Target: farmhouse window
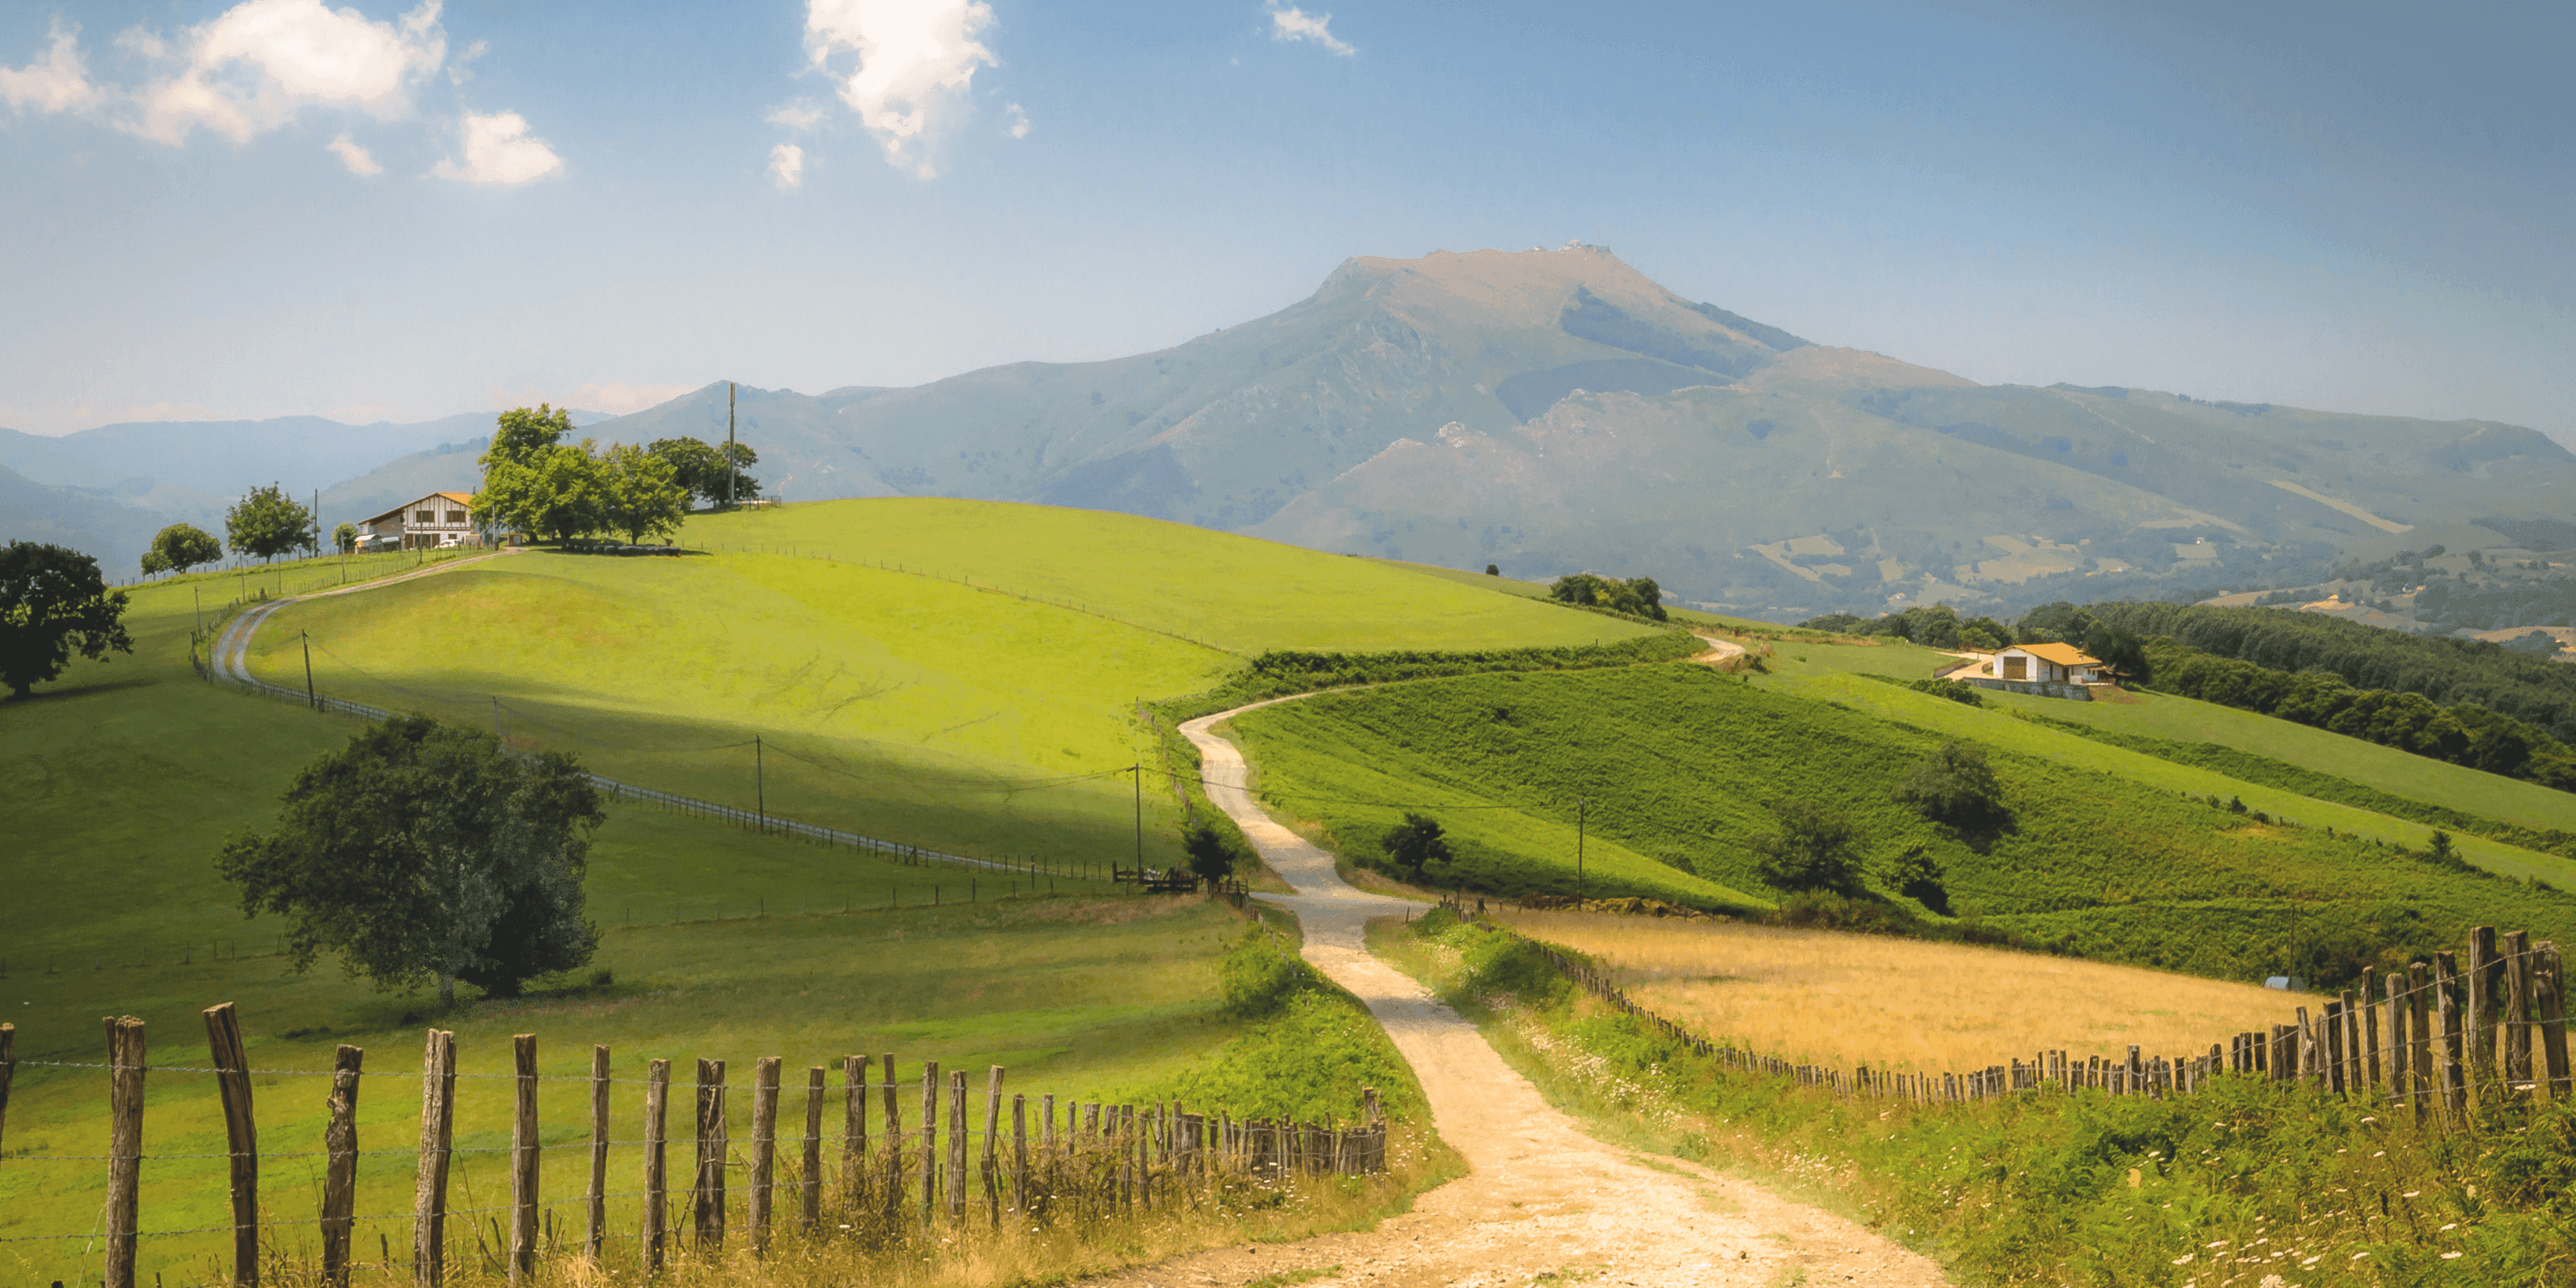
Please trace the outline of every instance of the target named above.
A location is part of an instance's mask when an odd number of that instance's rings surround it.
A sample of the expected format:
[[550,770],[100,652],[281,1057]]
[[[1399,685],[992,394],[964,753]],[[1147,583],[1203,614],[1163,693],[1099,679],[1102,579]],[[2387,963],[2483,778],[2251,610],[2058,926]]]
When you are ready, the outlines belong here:
[[420,524],[432,524],[436,522],[435,511],[423,510],[415,512],[414,521]]
[[446,522],[451,525],[464,525],[467,521],[467,514],[462,511],[447,511],[446,516]]
[[2004,678],[2012,680],[2021,680],[2025,678],[2026,660],[2019,657],[2009,657],[2004,660]]

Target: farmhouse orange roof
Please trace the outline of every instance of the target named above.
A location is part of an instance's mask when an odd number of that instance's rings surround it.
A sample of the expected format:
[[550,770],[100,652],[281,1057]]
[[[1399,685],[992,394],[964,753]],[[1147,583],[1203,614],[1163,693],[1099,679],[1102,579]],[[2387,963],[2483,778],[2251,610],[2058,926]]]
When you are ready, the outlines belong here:
[[2020,645],[2019,650],[2061,666],[2075,667],[2098,665],[2099,661],[2064,643],[2050,642]]

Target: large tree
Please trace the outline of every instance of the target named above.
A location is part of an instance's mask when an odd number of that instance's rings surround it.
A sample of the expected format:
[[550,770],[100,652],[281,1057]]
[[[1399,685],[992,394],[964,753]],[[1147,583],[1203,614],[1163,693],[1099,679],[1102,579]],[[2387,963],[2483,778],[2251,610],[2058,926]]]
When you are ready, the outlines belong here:
[[1237,850],[1225,834],[1205,819],[1195,819],[1184,826],[1182,834],[1182,847],[1192,873],[1207,883],[1220,882],[1233,874],[1238,862]]
[[1622,581],[1586,572],[1561,577],[1551,585],[1550,596],[1557,601],[1582,606],[1598,607],[1661,621],[1669,618],[1661,603],[1662,589],[1651,577],[1640,577]]
[[233,553],[267,559],[311,544],[313,520],[310,510],[283,493],[278,483],[253,489],[227,511],[227,541]]
[[158,532],[141,560],[141,570],[147,576],[162,572],[184,572],[193,567],[220,561],[224,549],[216,538],[191,524],[180,523],[167,526]]
[[2001,785],[1991,770],[1983,749],[1972,744],[1946,742],[1911,771],[1895,794],[1930,819],[1966,829],[2002,820],[2005,814]]
[[483,486],[472,501],[475,513],[504,529],[524,531],[539,539],[560,541],[601,530],[608,510],[608,488],[604,473],[587,440],[579,445],[551,444],[536,448],[524,459],[487,460]]
[[712,507],[754,498],[759,495],[759,481],[743,471],[758,460],[757,453],[750,445],[738,442],[713,446],[691,436],[653,441],[648,451],[672,463],[676,482],[690,494]]
[[132,642],[121,620],[129,598],[123,591],[109,591],[93,557],[58,546],[14,540],[0,554],[0,678],[18,699],[28,697],[34,684],[51,680],[62,672],[74,651],[91,660],[103,659],[110,649],[132,653]]
[[327,754],[300,772],[285,793],[276,831],[234,835],[217,858],[218,872],[239,889],[244,913],[285,916],[292,968],[305,971],[324,950],[340,953],[345,970],[391,990],[436,981],[442,1005],[452,1005],[458,979],[498,996],[515,995],[527,979],[580,967],[594,951],[598,933],[583,920],[583,879],[591,834],[605,819],[598,794],[573,758],[560,752],[523,757],[506,751],[491,734],[416,717],[391,717],[356,734],[345,749]]
[[630,543],[640,544],[645,538],[677,531],[688,510],[688,494],[675,482],[673,466],[666,459],[636,445],[613,444],[599,463],[601,475],[602,522],[606,528],[626,534]]

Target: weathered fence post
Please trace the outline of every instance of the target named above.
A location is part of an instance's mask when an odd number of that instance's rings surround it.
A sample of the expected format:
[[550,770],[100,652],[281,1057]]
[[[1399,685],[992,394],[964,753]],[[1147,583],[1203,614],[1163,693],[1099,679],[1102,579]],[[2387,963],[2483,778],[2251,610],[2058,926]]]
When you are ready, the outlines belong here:
[[131,1016],[110,1018],[104,1021],[109,1047],[111,1117],[109,1159],[109,1191],[105,1216],[107,1233],[103,1281],[105,1288],[134,1288],[139,1210],[139,1168],[141,1153],[146,1063],[145,1022]]
[[967,1075],[961,1070],[951,1072],[949,1083],[949,1123],[946,1194],[948,1215],[954,1219],[962,1216],[967,1174],[969,1121],[967,1117]]
[[610,1097],[610,1047],[595,1044],[592,1063],[591,1146],[590,1171],[586,1205],[587,1228],[584,1254],[595,1263],[602,1258],[606,1231],[606,1184],[609,1149]]
[[664,1265],[669,1210],[666,1167],[667,1109],[670,1063],[667,1059],[655,1059],[648,1062],[643,1166],[644,1210],[639,1240],[643,1271],[648,1278],[658,1274]]
[[1001,1094],[1005,1075],[1004,1067],[998,1064],[989,1066],[984,1139],[981,1154],[982,1180],[991,1226],[998,1230],[1000,1226],[1000,1178],[998,1172],[998,1146],[1000,1131]]
[[2463,1064],[2467,1031],[2460,1003],[2458,970],[2455,957],[2449,953],[2436,953],[2435,958],[2436,991],[2441,1033],[2440,1063],[2442,1099],[2446,1113],[2455,1123],[2465,1113],[2468,1090]]
[[443,1280],[446,1197],[452,1141],[455,1045],[453,1031],[430,1030],[425,1041],[421,1138],[415,1189],[414,1279],[423,1288],[435,1288]]
[[805,1139],[799,1181],[800,1225],[809,1235],[820,1228],[822,1121],[827,1072],[823,1066],[811,1066],[808,1071]]
[[2406,977],[2402,972],[2391,970],[2384,975],[2387,1072],[2385,1083],[2392,1106],[2409,1106],[2412,1102],[2411,1066],[2408,1059],[2409,1033]]
[[844,1091],[844,1115],[841,1166],[841,1186],[844,1204],[855,1214],[865,1199],[867,1140],[866,1119],[869,1108],[867,1093],[868,1058],[857,1055],[846,1055],[843,1059]]
[[2502,936],[2505,1003],[2503,1008],[2502,1071],[2509,1099],[2520,1099],[2530,1094],[2533,1070],[2531,1034],[2532,962],[2527,931],[2517,930]]
[[363,1057],[362,1048],[344,1044],[337,1047],[328,1106],[329,1117],[324,1136],[326,1172],[322,1196],[320,1226],[323,1280],[331,1288],[346,1288],[352,1240],[357,1147],[355,1115]]
[[2408,966],[2409,1010],[2409,1062],[2415,1117],[2420,1126],[2436,1108],[2432,1102],[2441,1085],[2432,1052],[2433,1017],[2438,1005],[2433,995],[2432,968],[2428,963],[2416,962]]
[[14,1073],[14,1041],[15,1029],[13,1023],[0,1022],[0,1143],[5,1143],[5,1121],[10,1088]]
[[940,1088],[937,1062],[925,1062],[922,1089],[922,1217],[926,1225],[932,1220],[938,1196],[939,1164],[937,1135],[936,1131]]
[[2472,928],[2467,948],[2466,995],[2463,1031],[2464,1090],[2484,1103],[2493,1096],[2488,1087],[2495,1079],[2493,1035],[2499,998],[2494,976],[2497,964],[2496,939],[2493,927],[2481,926]]
[[258,1281],[259,1249],[258,1202],[258,1156],[252,1094],[247,1061],[234,1004],[229,1002],[206,1008],[203,1013],[226,1126],[233,1236],[233,1283],[254,1286]]
[[753,1253],[757,1257],[765,1254],[773,1214],[776,1114],[783,1059],[773,1056],[756,1059],[752,1117],[753,1147],[747,1209]]
[[725,1061],[700,1058],[697,1063],[697,1143],[695,1183],[693,1190],[693,1226],[695,1245],[701,1254],[722,1248],[725,1224],[725,1167],[728,1151],[724,1079]]
[[2543,942],[2535,947],[2535,994],[2537,1005],[2537,1021],[2550,1097],[2553,1102],[2566,1101],[2570,1095],[2570,1070],[2565,1028],[2563,971],[2559,950],[2553,942]]
[[900,1125],[899,1089],[896,1081],[894,1057],[889,1053],[883,1055],[882,1097],[887,1178],[886,1183],[885,1212],[889,1220],[899,1217],[904,1188],[902,1173],[903,1161],[903,1143]]
[[2378,1088],[2386,1085],[2380,1040],[2381,1036],[2378,1001],[2371,991],[2371,977],[2365,969],[2361,982],[2362,1007],[2359,1020],[2359,1030],[2365,1054],[2363,1076],[2365,1088]]
[[518,1283],[533,1278],[539,1231],[538,1221],[540,1144],[537,1097],[538,1084],[536,1035],[530,1034],[514,1034],[515,1100],[510,1176],[512,1223],[509,1254],[511,1283]]
[[1011,1186],[1014,1212],[1024,1213],[1030,1210],[1028,1187],[1028,1170],[1025,1095],[1015,1094],[1012,1099],[1013,1158]]

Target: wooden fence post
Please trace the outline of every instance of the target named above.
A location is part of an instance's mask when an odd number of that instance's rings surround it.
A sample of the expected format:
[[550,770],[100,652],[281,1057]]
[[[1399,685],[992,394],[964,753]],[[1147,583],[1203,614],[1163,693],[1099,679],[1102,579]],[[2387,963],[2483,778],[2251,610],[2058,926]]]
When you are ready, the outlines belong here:
[[752,1117],[753,1145],[748,1201],[748,1221],[754,1257],[765,1255],[772,1218],[774,1193],[776,1113],[783,1059],[773,1056],[756,1059]]
[[589,1185],[586,1200],[587,1228],[585,1242],[585,1256],[594,1262],[602,1259],[606,1234],[606,1189],[609,1137],[611,1083],[610,1076],[611,1054],[608,1045],[595,1045],[592,1064],[591,1149]]
[[2466,993],[2463,1032],[2464,1091],[2485,1103],[2492,1094],[2485,1085],[2493,1082],[2497,1072],[2493,1062],[2492,1033],[2499,999],[2494,977],[2497,960],[2495,930],[2482,925],[2471,929],[2467,950]]
[[867,1141],[866,1119],[869,1108],[867,1093],[868,1058],[857,1055],[845,1055],[843,1061],[844,1087],[844,1116],[841,1167],[841,1185],[844,1205],[855,1213],[865,1201]]
[[898,1217],[904,1192],[899,1090],[894,1074],[895,1062],[892,1053],[882,1055],[882,1098],[887,1176],[885,1204],[886,1215],[890,1221]]
[[225,1118],[233,1231],[233,1283],[254,1286],[258,1281],[259,1250],[258,1157],[252,1094],[247,1061],[234,1004],[228,1002],[204,1009],[203,1018]]
[[10,1087],[14,1073],[14,1037],[15,1031],[13,1023],[0,1022],[0,1143],[5,1143],[5,1121]]
[[949,1083],[949,1120],[946,1198],[949,1217],[954,1219],[962,1216],[967,1174],[969,1121],[967,1117],[967,1075],[961,1070],[951,1072]]
[[937,1130],[940,1086],[937,1061],[925,1062],[922,1089],[922,1218],[926,1225],[932,1220],[938,1196],[939,1164]]
[[534,1034],[514,1034],[515,1102],[510,1175],[512,1222],[510,1245],[510,1282],[517,1284],[533,1278],[539,1231],[538,1222],[540,1145],[537,1097],[537,1040]]
[[2505,1003],[2503,1009],[2502,1072],[2509,1100],[2529,1096],[2533,1077],[2531,1032],[2532,960],[2527,931],[2515,930],[2502,937]]
[[2402,972],[2391,970],[2384,975],[2387,1067],[2386,1087],[2393,1106],[2409,1106],[2412,1102],[2411,1066],[2408,1059],[2409,1033],[2406,977]]
[[1000,1132],[1001,1095],[1005,1073],[1004,1067],[998,1064],[989,1066],[984,1139],[981,1155],[981,1172],[990,1223],[997,1231],[1000,1226],[1000,1178],[998,1174],[998,1143]]
[[2570,1098],[2569,1061],[2565,1027],[2562,960],[2555,942],[2543,942],[2534,948],[2534,986],[2537,1024],[2542,1052],[2542,1061],[2551,1100],[2556,1103]]
[[2426,1121],[2435,1108],[2432,1101],[2440,1085],[2438,1072],[2434,1065],[2432,1051],[2433,1016],[2438,1005],[2433,996],[2433,976],[2429,963],[2415,962],[2408,967],[2409,1015],[2409,1064],[2414,1115],[2419,1125]]
[[2362,1000],[2359,1027],[2365,1054],[2363,1076],[2365,1088],[2379,1088],[2387,1085],[2382,1057],[2378,999],[2371,991],[2371,975],[2365,969],[2359,990]]
[[2442,1099],[2446,1114],[2456,1123],[2465,1112],[2468,1092],[2464,1066],[2464,1043],[2467,1032],[2460,1002],[2458,969],[2454,955],[2446,952],[2435,954],[2436,998],[2439,1009],[2441,1049],[2439,1053]]
[[139,1168],[141,1153],[146,1063],[145,1022],[131,1016],[109,1018],[104,1022],[109,1046],[111,1117],[109,1159],[109,1190],[106,1213],[107,1241],[103,1278],[104,1288],[134,1288],[139,1210]]
[[820,1228],[820,1216],[822,1137],[822,1117],[826,1086],[826,1069],[822,1066],[810,1066],[808,1072],[805,1138],[799,1184],[800,1225],[809,1235]]
[[693,1192],[693,1226],[695,1245],[701,1254],[721,1249],[725,1224],[725,1167],[728,1151],[724,1079],[726,1062],[701,1058],[697,1061],[697,1137],[696,1174]]
[[425,1041],[421,1138],[415,1189],[414,1279],[421,1288],[437,1288],[443,1279],[446,1202],[452,1140],[455,1044],[453,1031],[430,1030]]
[[363,1058],[362,1048],[344,1044],[337,1047],[325,1135],[326,1173],[322,1196],[320,1228],[323,1279],[328,1288],[346,1288],[352,1243],[357,1144],[355,1115]]
[[1013,1162],[1011,1186],[1014,1212],[1024,1213],[1030,1210],[1028,1187],[1028,1169],[1025,1095],[1014,1094],[1012,1101]]
[[648,1278],[658,1274],[664,1265],[669,1210],[666,1163],[667,1113],[670,1061],[656,1058],[648,1063],[644,1140],[643,1181],[645,1204],[639,1240],[643,1271]]

